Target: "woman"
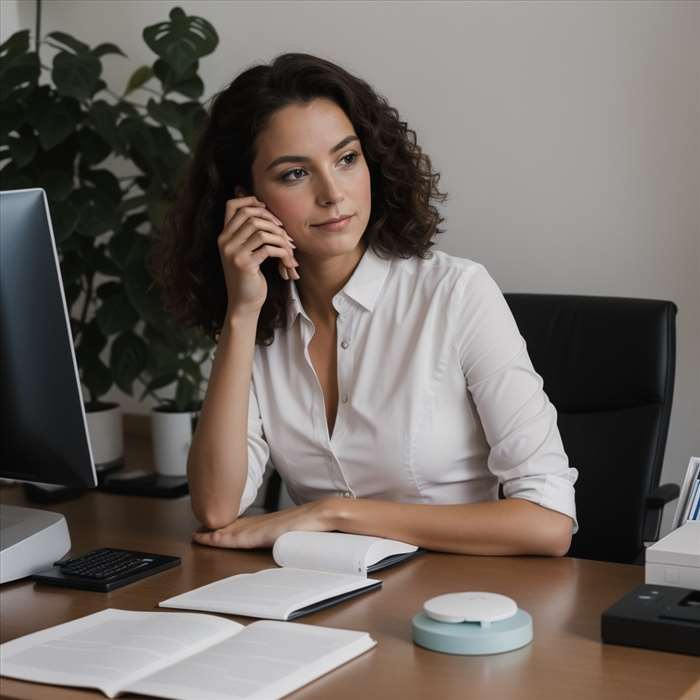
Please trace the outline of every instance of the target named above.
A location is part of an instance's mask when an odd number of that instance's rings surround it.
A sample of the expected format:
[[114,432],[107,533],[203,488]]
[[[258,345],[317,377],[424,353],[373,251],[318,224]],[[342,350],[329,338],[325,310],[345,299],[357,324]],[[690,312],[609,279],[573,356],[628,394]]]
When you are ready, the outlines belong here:
[[[484,555],[564,555],[577,528],[573,487],[578,471],[569,467],[556,424],[556,411],[547,398],[502,293],[480,263],[430,250],[442,220],[429,199],[444,201],[428,159],[416,143],[415,134],[368,84],[330,62],[305,54],[287,54],[245,71],[216,96],[160,247],[159,276],[169,306],[183,322],[205,328],[218,342],[203,408],[191,446],[188,468],[193,511],[205,527],[193,535],[196,542],[221,547],[268,547],[287,530],[333,530],[399,539],[433,550]],[[269,458],[280,473],[297,507],[259,516],[237,518],[254,500]]]

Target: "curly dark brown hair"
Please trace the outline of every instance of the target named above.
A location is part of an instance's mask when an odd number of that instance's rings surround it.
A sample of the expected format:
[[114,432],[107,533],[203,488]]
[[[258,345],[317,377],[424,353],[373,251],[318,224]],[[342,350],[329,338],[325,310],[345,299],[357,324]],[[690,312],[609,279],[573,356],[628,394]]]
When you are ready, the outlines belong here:
[[[438,192],[439,173],[432,172],[430,159],[417,144],[416,135],[393,107],[367,83],[327,60],[303,53],[283,53],[267,65],[257,65],[239,74],[228,87],[214,96],[192,158],[178,185],[176,198],[167,211],[150,260],[151,271],[162,293],[165,306],[184,326],[196,326],[215,339],[223,325],[228,297],[217,240],[222,229],[226,200],[233,198],[236,185],[252,193],[252,172],[256,140],[275,112],[291,104],[305,104],[317,98],[328,98],[344,110],[362,144],[371,179],[371,214],[363,237],[380,257],[431,257],[432,237],[444,231],[437,227],[444,221],[430,200],[445,201],[448,195]],[[268,286],[268,295],[259,315],[255,344],[271,345],[276,329],[285,326],[289,281],[282,280],[276,270],[277,259],[268,258],[260,265]]]

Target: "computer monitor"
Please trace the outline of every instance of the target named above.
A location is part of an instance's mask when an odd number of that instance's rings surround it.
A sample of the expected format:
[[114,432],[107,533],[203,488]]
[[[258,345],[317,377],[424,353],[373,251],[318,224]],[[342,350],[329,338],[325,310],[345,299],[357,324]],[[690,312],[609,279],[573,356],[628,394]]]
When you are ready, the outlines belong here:
[[[68,315],[47,199],[43,188],[0,192],[0,425],[0,477],[24,481],[94,488],[97,483]],[[26,575],[65,554],[71,546],[56,555],[57,549],[66,546],[67,526],[46,525],[46,518],[55,514],[44,515],[42,511],[3,505],[0,510],[0,582],[8,581],[12,571]],[[41,562],[35,561],[40,550],[46,550]],[[57,534],[64,528],[65,536]]]

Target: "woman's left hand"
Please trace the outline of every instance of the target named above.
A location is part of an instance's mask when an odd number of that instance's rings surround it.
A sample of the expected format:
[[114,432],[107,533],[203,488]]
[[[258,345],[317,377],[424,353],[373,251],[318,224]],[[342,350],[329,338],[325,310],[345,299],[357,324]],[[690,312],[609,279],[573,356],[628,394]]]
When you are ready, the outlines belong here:
[[321,500],[271,513],[237,518],[233,523],[217,530],[209,530],[201,528],[193,533],[193,541],[205,545],[227,548],[263,548],[272,547],[277,538],[287,531],[295,530],[314,531],[330,531],[335,529],[334,505],[336,497],[330,497]]

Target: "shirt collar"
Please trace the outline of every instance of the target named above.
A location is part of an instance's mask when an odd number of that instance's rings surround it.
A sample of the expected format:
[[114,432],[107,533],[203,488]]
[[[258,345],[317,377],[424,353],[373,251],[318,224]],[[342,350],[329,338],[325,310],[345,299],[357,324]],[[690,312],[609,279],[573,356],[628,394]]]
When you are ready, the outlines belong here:
[[[346,297],[351,299],[359,304],[365,309],[372,312],[376,304],[381,290],[388,275],[392,260],[379,257],[369,245],[346,285],[334,297],[333,302],[336,309],[339,298]],[[291,280],[288,304],[288,328],[295,322],[297,315],[301,314],[308,319],[301,302],[297,285],[295,280]]]

